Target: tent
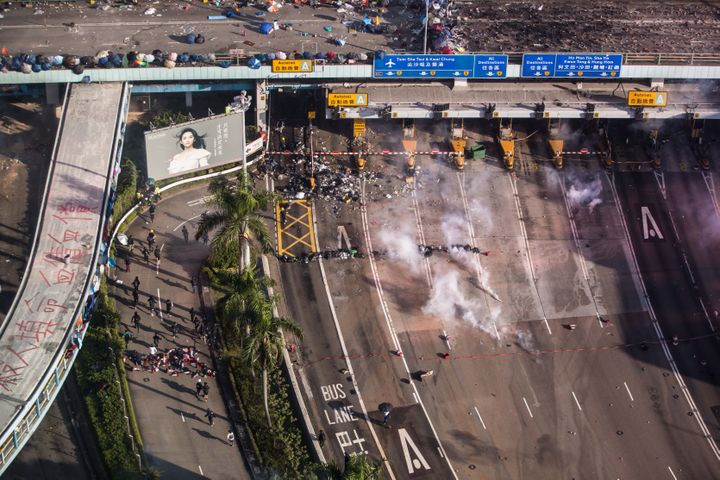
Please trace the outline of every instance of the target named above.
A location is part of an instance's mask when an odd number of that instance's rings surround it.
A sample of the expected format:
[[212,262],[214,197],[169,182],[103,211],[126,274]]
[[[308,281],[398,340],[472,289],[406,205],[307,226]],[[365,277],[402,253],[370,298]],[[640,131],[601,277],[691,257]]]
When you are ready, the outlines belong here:
[[273,24],[268,22],[264,22],[259,26],[259,31],[261,34],[268,35],[273,31]]

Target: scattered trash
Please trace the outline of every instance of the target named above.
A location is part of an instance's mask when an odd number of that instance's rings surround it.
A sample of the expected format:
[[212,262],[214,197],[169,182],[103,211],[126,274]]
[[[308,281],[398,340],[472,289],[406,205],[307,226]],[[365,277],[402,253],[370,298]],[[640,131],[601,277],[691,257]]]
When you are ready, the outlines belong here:
[[144,11],[144,15],[155,15],[157,12],[157,10],[153,7],[149,7]]

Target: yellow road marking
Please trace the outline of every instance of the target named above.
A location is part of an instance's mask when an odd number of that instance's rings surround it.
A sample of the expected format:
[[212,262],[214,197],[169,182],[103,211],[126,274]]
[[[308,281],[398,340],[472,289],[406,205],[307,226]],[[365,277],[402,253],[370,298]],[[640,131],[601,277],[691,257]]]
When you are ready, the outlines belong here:
[[[297,245],[303,245],[309,248],[312,253],[317,251],[314,227],[312,208],[311,204],[304,200],[292,200],[290,201],[278,201],[275,206],[278,250],[279,255],[297,256],[290,250]],[[288,229],[296,225],[300,228],[301,232],[298,236],[289,232]],[[293,207],[301,209],[299,215],[289,212]],[[285,221],[290,223],[283,224],[283,209],[285,212]]]

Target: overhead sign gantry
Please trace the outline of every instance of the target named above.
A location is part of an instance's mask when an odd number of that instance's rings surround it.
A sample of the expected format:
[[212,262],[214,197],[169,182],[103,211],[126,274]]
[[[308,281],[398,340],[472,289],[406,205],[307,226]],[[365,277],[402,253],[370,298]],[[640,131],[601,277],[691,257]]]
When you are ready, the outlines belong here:
[[385,55],[381,58],[376,55],[373,65],[373,78],[407,78],[426,79],[441,78],[445,79],[452,78],[473,78],[496,79],[507,78],[508,55],[442,55],[420,54],[418,55]]

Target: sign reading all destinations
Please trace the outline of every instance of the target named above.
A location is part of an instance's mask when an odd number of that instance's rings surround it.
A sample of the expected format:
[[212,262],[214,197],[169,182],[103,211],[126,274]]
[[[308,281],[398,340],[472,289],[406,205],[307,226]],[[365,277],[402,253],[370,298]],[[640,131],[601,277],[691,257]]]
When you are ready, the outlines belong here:
[[620,78],[622,63],[622,54],[523,54],[521,69],[521,76],[527,78],[577,77],[582,78]]
[[473,77],[478,78],[506,78],[507,74],[508,59],[508,55],[474,55],[474,64],[475,64]]
[[312,73],[314,70],[312,60],[304,59],[298,59],[294,60],[272,60],[272,73]]
[[351,107],[368,106],[368,93],[328,93],[328,106],[332,107],[337,106],[347,106]]
[[524,54],[522,60],[521,77],[545,78],[554,77],[555,69],[556,54]]
[[627,99],[627,105],[634,107],[663,107],[667,106],[668,98],[668,91],[629,91]]
[[387,55],[383,58],[374,57],[374,78],[386,78],[390,77],[413,78],[506,78],[508,61],[507,55],[423,55]]
[[596,78],[619,77],[622,64],[622,54],[556,54],[555,77],[571,77]]

